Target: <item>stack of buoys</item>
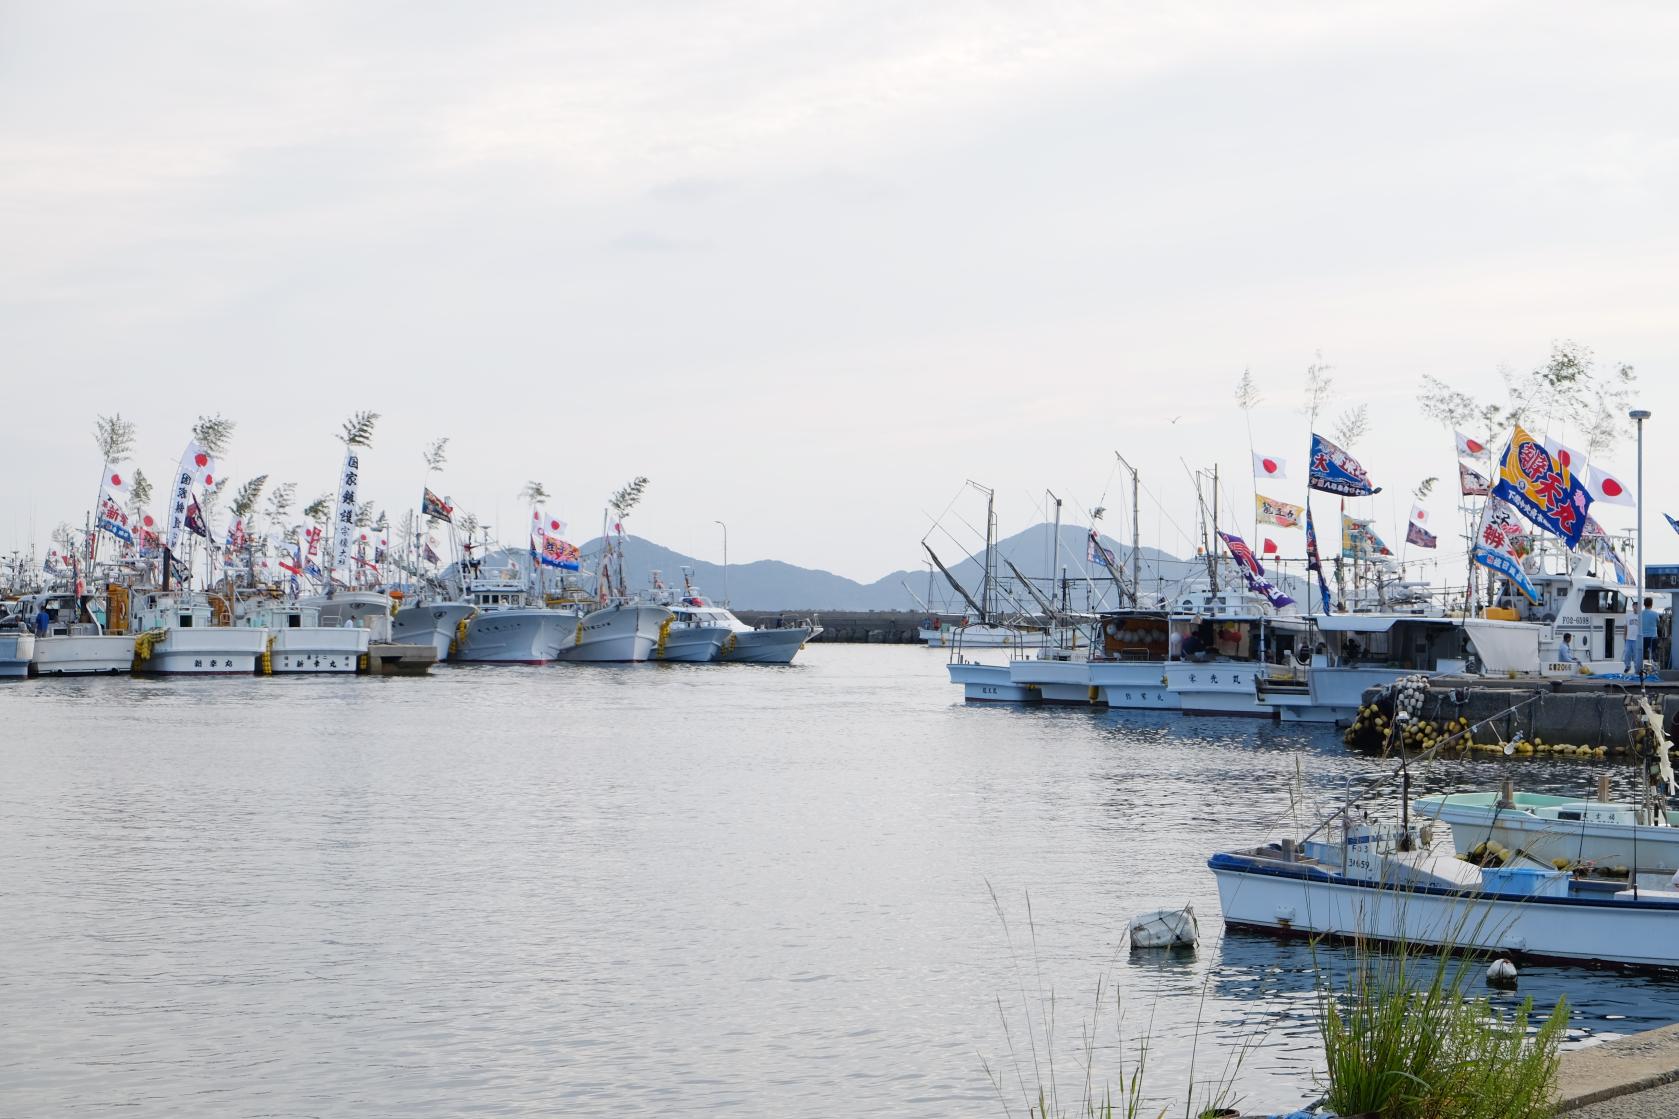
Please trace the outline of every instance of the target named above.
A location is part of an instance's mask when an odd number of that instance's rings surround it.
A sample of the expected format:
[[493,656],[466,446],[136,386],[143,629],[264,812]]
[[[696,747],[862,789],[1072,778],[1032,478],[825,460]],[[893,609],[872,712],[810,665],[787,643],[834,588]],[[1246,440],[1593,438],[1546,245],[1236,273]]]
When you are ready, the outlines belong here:
[[[1352,724],[1343,732],[1343,740],[1348,746],[1379,750],[1389,742],[1391,732],[1393,743],[1410,752],[1419,752],[1441,747],[1442,753],[1504,755],[1506,743],[1493,732],[1490,723],[1478,726],[1462,715],[1441,721],[1401,717],[1409,714],[1403,710],[1395,717],[1379,701],[1361,706]],[[1517,735],[1510,743],[1512,755],[1524,757],[1551,756],[1581,760],[1599,760],[1627,753],[1626,747],[1556,743],[1537,737],[1530,740]],[[1633,751],[1639,751],[1649,735],[1645,728],[1634,728],[1632,732]],[[1477,742],[1477,734],[1487,736]]]

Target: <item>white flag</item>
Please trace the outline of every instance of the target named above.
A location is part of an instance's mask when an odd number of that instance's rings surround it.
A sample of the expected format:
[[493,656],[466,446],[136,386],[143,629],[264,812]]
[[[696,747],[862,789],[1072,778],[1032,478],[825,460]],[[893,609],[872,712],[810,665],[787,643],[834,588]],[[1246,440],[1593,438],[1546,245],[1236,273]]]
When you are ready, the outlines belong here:
[[351,548],[355,535],[355,523],[360,466],[358,446],[347,445],[343,464],[335,514],[333,563],[335,578],[348,582],[353,579],[354,571]]
[[1574,475],[1584,477],[1587,471],[1588,463],[1587,456],[1555,439],[1548,438],[1543,442],[1557,469],[1566,468]]
[[1429,523],[1429,516],[1426,510],[1419,504],[1414,504],[1411,511],[1410,517],[1411,523],[1417,524],[1426,528]]
[[1460,432],[1454,432],[1458,456],[1479,458],[1485,456],[1489,450],[1488,445],[1483,441],[1475,439]]
[[1636,502],[1631,487],[1625,484],[1613,474],[1599,466],[1593,466],[1590,471],[1590,479],[1589,488],[1594,500],[1616,505],[1634,506]]
[[1280,457],[1253,453],[1253,469],[1255,478],[1286,479],[1286,461]]

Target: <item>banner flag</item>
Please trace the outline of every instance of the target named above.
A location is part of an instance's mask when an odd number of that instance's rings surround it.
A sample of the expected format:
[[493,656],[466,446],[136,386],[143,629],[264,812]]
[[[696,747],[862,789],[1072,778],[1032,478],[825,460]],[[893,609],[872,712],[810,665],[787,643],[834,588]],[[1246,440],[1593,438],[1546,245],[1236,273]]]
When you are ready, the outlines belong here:
[[1371,526],[1372,522],[1351,517],[1342,513],[1342,557],[1353,559],[1369,559],[1380,556],[1392,556],[1393,552],[1374,532]]
[[1303,507],[1255,494],[1256,518],[1262,522],[1290,528],[1300,528],[1304,514]]
[[1264,577],[1264,569],[1247,544],[1238,536],[1221,532],[1217,533],[1237,561],[1238,567],[1249,590],[1264,596],[1275,609],[1292,604],[1294,600],[1279,590]]
[[209,531],[200,506],[196,497],[190,499],[184,517],[184,526],[186,530],[209,541]]
[[1570,549],[1577,546],[1589,514],[1591,495],[1566,463],[1557,461],[1548,450],[1518,425],[1502,455],[1492,495],[1507,504],[1536,525],[1562,538]]
[[1470,467],[1460,462],[1459,466],[1460,474],[1460,491],[1463,496],[1488,496],[1492,485],[1489,479]]
[[1437,547],[1437,537],[1417,523],[1413,522],[1408,526],[1407,543],[1414,546],[1427,549],[1433,549]]
[[453,506],[444,498],[440,498],[426,487],[423,492],[421,514],[430,519],[442,521],[446,523],[452,523]]
[[1312,437],[1312,444],[1308,483],[1309,488],[1348,497],[1369,496],[1379,492],[1381,487],[1373,486],[1366,471],[1358,462],[1332,442],[1315,433]]
[[347,577],[352,570],[353,558],[351,549],[354,540],[359,480],[359,447],[346,445],[336,506],[334,529],[333,568],[342,577]]
[[1489,498],[1483,510],[1474,545],[1473,561],[1505,577],[1533,603],[1538,603],[1540,596],[1524,571],[1521,560],[1525,550],[1522,528],[1512,507],[1498,498]]

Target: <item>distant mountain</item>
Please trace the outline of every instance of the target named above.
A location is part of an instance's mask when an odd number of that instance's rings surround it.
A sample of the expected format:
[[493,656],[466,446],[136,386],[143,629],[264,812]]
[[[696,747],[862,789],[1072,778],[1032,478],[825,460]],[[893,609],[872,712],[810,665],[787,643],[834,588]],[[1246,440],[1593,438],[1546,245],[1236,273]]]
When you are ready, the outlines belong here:
[[[627,582],[633,587],[647,587],[651,571],[659,571],[667,585],[680,585],[683,567],[692,569],[694,582],[705,595],[747,610],[802,611],[841,610],[922,610],[929,594],[928,566],[898,570],[867,584],[825,571],[769,559],[730,565],[725,573],[721,565],[689,556],[640,537],[626,539]],[[997,574],[1003,591],[1002,609],[1036,611],[1035,603],[1003,561],[1011,561],[1046,594],[1054,526],[1040,523],[998,542]],[[1102,564],[1087,562],[1087,540],[1084,527],[1062,525],[1059,567],[1065,568],[1073,607],[1082,609],[1086,602],[1086,575],[1090,578],[1097,602],[1105,589],[1107,605],[1117,604],[1117,595]],[[1146,546],[1138,550],[1144,594],[1171,593],[1203,570],[1201,561],[1181,559]],[[933,542],[933,548],[958,581],[977,596],[981,581],[981,556],[969,556],[954,544]],[[940,613],[959,614],[965,609],[961,599],[936,571],[931,579],[931,606]],[[1129,548],[1103,535],[1100,541],[1114,553],[1116,564],[1130,577]],[[529,565],[528,554],[508,551],[490,562]],[[600,552],[599,537],[582,546],[585,557]]]

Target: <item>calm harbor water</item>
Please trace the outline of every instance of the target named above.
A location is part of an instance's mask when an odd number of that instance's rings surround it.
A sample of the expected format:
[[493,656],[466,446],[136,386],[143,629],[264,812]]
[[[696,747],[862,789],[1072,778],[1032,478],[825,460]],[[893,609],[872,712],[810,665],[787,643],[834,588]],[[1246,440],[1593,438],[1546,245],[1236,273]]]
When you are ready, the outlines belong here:
[[[1304,946],[1222,931],[1208,853],[1270,834],[1297,791],[1321,803],[1376,766],[1346,752],[1333,732],[1136,714],[963,706],[937,652],[903,647],[811,646],[796,666],[442,667],[428,679],[22,681],[0,692],[0,1115],[245,1115],[684,1114],[1004,1114],[981,1060],[1003,1071],[1007,1098],[1020,1111],[1016,1068],[1032,1084],[1031,1029],[1047,1076],[1041,1010],[1054,990],[1057,1080],[1075,1084],[1098,979],[1107,984],[1096,1044],[1099,1083],[1147,1029],[1151,1089],[1171,1098],[1248,1047],[1238,1080],[1249,1105],[1294,1105],[1310,1097],[1316,1065],[1313,956]],[[1566,991],[1579,1038],[1679,1021],[1679,982],[1576,969],[1533,968],[1521,985],[1545,1007]],[[1473,759],[1439,764],[1418,789],[1492,784],[1507,771],[1532,789],[1588,790],[1597,766]],[[1191,900],[1201,916],[1203,947],[1194,956],[1162,958],[1115,951],[1131,914]],[[1115,1037],[1113,995],[1123,1007],[1125,1042]]]

